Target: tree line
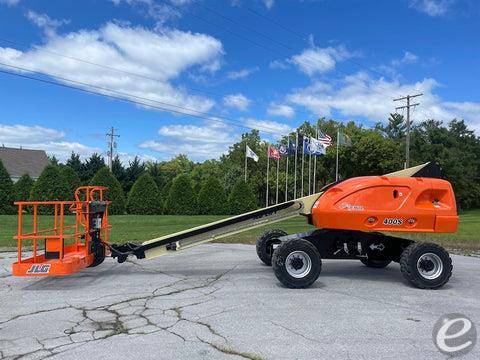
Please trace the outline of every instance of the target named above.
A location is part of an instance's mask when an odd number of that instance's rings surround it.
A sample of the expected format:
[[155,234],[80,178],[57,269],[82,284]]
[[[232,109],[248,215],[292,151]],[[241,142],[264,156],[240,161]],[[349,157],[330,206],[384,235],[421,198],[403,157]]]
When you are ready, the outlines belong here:
[[[241,140],[233,144],[226,154],[215,160],[209,160],[199,163],[192,161],[185,155],[179,155],[167,161],[142,163],[137,157],[125,167],[117,156],[114,160],[111,173],[100,155],[94,154],[83,162],[78,154],[73,154],[63,165],[54,160],[35,183],[25,175],[15,184],[8,184],[9,178],[0,165],[0,213],[7,211],[12,199],[21,200],[29,199],[36,200],[71,199],[75,187],[81,184],[103,185],[109,187],[108,198],[113,200],[112,213],[153,214],[237,214],[265,206],[266,188],[266,164],[268,143],[262,140],[256,129],[242,135]],[[314,136],[317,125],[323,132],[333,136],[334,145],[328,147],[325,155],[317,157],[315,190],[335,180],[336,137],[337,129],[351,138],[352,146],[339,148],[340,175],[343,179],[358,176],[383,174],[404,168],[405,150],[405,121],[401,115],[391,114],[386,124],[379,123],[370,128],[351,122],[345,123],[322,118],[313,123],[305,122],[296,130],[304,136]],[[430,161],[438,162],[442,168],[446,179],[450,181],[454,188],[458,204],[461,209],[480,207],[480,138],[461,120],[453,120],[447,124],[433,120],[427,120],[413,126],[411,130],[411,166]],[[289,173],[285,172],[285,158],[280,159],[279,192],[280,201],[293,198],[294,171],[293,156],[289,156]],[[249,159],[247,184],[243,181],[244,173],[245,148],[247,144],[259,157],[258,163]],[[300,193],[300,170],[301,146],[299,146],[297,168],[297,197]],[[275,196],[275,181],[270,181],[269,204],[273,203]],[[276,165],[274,161],[270,167],[269,179],[276,179]],[[308,193],[308,172],[304,171],[304,194]],[[274,145],[287,142],[287,136],[276,140]],[[295,132],[288,134],[290,141],[295,140]],[[285,181],[289,186],[285,190]]]

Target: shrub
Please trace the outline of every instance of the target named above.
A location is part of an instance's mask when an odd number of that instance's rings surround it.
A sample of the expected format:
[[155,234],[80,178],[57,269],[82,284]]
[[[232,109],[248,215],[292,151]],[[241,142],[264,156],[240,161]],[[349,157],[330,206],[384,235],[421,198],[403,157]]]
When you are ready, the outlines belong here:
[[[51,201],[68,200],[70,195],[69,192],[68,185],[65,179],[62,175],[58,165],[50,165],[44,168],[44,169],[32,188],[30,196],[30,201]],[[39,207],[39,213],[44,214],[49,213],[53,213],[53,207],[49,206],[50,207]]]
[[214,177],[209,177],[203,184],[199,193],[198,200],[198,213],[208,215],[208,214],[215,215],[221,215],[227,213],[227,205],[226,207],[227,200],[224,189],[218,179]]
[[112,203],[109,208],[109,213],[114,215],[117,214],[125,214],[125,198],[121,184],[118,181],[107,167],[103,167],[93,177],[90,182],[91,185],[100,186],[104,186],[108,188],[105,194],[105,199],[112,201]]
[[174,215],[192,215],[197,213],[196,198],[195,194],[192,187],[192,183],[190,177],[187,175],[183,174],[177,176],[174,180],[170,188],[168,197],[165,205],[166,209],[166,213]]
[[30,194],[34,185],[34,181],[30,176],[29,174],[25,174],[20,177],[20,178],[14,185],[15,202],[16,201],[28,201],[30,198]]
[[60,169],[61,174],[66,182],[69,193],[68,197],[69,201],[74,199],[74,193],[76,189],[80,186],[81,186],[81,181],[79,176],[75,170],[71,167],[66,165],[62,165],[61,164]]
[[152,176],[148,172],[144,172],[134,183],[128,195],[127,204],[127,212],[131,214],[150,215],[160,213],[162,208],[159,190]]
[[249,184],[242,179],[236,182],[228,198],[228,205],[230,213],[234,215],[240,214],[254,210],[257,208],[257,204],[256,199],[251,188]]
[[13,205],[14,197],[14,192],[13,183],[9,175],[2,162],[0,160],[0,214],[10,214],[14,213],[15,209]]

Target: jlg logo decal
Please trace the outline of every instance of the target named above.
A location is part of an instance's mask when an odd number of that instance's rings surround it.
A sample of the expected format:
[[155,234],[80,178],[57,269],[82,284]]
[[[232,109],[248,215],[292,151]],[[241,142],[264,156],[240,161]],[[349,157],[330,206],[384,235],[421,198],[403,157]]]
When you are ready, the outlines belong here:
[[401,226],[403,223],[403,219],[399,218],[386,218],[383,220],[383,224],[389,226]]
[[51,265],[49,264],[45,264],[43,265],[32,265],[28,271],[25,273],[30,274],[48,274],[50,271]]

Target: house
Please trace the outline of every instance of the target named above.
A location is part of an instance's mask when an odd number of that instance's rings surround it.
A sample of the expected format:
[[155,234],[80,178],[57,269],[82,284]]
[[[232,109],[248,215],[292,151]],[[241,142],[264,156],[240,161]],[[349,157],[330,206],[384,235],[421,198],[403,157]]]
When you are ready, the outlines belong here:
[[11,177],[12,181],[16,182],[23,174],[27,173],[35,180],[39,177],[44,168],[48,165],[50,165],[50,161],[47,156],[46,152],[42,150],[34,150],[18,148],[11,148],[2,146],[4,147],[0,147],[0,159]]

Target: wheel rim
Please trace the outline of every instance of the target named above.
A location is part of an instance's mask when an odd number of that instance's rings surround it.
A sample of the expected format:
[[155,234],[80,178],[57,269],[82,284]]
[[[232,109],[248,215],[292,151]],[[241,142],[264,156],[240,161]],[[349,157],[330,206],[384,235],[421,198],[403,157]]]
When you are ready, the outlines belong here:
[[417,269],[419,273],[422,277],[426,279],[431,280],[438,278],[442,274],[443,270],[443,263],[439,256],[433,253],[425,253],[418,258],[417,265]]
[[302,278],[306,276],[311,271],[312,265],[312,261],[309,255],[302,251],[292,251],[287,257],[285,263],[286,270],[289,275],[295,278]]

